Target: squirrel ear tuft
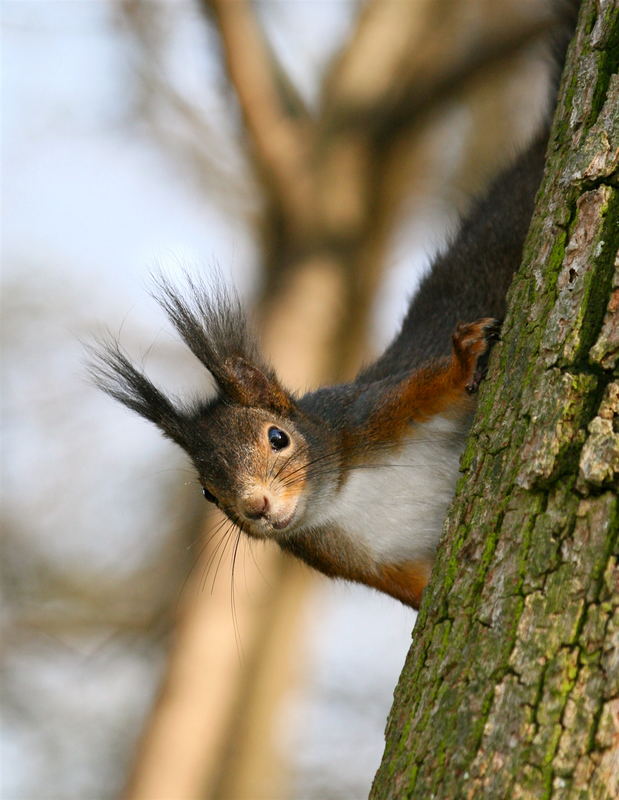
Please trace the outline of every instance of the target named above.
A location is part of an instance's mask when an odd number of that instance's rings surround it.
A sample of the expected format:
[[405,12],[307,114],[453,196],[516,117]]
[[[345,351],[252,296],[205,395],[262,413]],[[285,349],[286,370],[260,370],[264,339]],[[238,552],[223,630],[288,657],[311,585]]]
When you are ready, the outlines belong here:
[[274,374],[266,374],[259,368],[240,357],[226,359],[225,366],[230,379],[222,381],[222,390],[232,401],[247,406],[267,407],[284,414],[290,411],[293,406],[293,401],[290,395],[280,384]]
[[158,426],[163,433],[186,450],[185,421],[185,413],[174,405],[147,377],[134,366],[115,340],[102,341],[96,346],[88,346],[91,357],[89,371],[96,385],[106,393]]

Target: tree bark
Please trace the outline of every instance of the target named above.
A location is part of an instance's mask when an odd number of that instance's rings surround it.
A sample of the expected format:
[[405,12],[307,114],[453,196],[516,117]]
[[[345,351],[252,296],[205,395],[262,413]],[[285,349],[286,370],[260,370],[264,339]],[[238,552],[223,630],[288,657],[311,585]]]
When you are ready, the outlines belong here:
[[411,648],[396,691],[388,724],[386,750],[370,796],[375,800],[386,798],[536,798],[610,798],[619,796],[619,569],[618,565],[619,389],[617,362],[619,350],[619,194],[617,176],[619,161],[619,13],[614,2],[585,0],[568,58],[548,153],[547,168],[524,254],[523,265],[512,286],[502,342],[496,348],[462,464],[463,474],[445,529],[431,583],[425,592]]

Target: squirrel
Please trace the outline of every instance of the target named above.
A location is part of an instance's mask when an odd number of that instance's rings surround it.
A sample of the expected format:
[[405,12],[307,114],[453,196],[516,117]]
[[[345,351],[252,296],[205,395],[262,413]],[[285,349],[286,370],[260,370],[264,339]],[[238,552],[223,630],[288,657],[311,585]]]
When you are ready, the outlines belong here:
[[134,365],[116,343],[109,343],[100,353],[94,379],[106,392],[153,423],[187,452],[197,469],[205,498],[216,505],[250,537],[275,540],[281,547],[327,575],[364,583],[417,608],[429,576],[446,509],[453,493],[460,455],[475,406],[475,396],[505,308],[505,294],[520,256],[544,162],[545,141],[542,136],[495,183],[485,199],[471,213],[451,247],[436,260],[412,300],[399,334],[379,359],[365,369],[350,383],[325,387],[296,398],[284,388],[271,367],[261,357],[238,299],[221,287],[211,291],[189,279],[189,297],[184,297],[162,278],[158,298],[185,343],[213,376],[218,390],[215,397],[186,408],[171,401]]
[[211,292],[191,279],[185,296],[162,278],[158,299],[187,346],[211,374],[218,388],[215,397],[185,407],[167,398],[131,361],[116,342],[106,344],[93,368],[96,381],[103,390],[150,421],[188,453],[196,468],[205,498],[216,505],[249,537],[270,540],[326,575],[366,584],[416,609],[428,581],[446,510],[458,475],[459,459],[475,408],[475,396],[505,312],[505,295],[520,259],[544,165],[548,125],[510,166],[501,173],[482,200],[475,203],[450,247],[437,257],[413,298],[399,333],[383,354],[349,383],[321,388],[296,398],[261,356],[237,297],[220,286]]

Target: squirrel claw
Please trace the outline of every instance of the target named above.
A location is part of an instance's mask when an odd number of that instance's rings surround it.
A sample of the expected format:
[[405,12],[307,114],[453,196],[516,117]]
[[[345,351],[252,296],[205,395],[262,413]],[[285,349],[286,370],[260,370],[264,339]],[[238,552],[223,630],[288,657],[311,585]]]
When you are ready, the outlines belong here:
[[467,393],[472,394],[477,391],[482,380],[486,373],[490,351],[495,342],[499,339],[501,325],[499,321],[493,318],[484,318],[473,323],[463,324],[458,325],[452,337],[454,354],[464,371],[468,379],[464,387]]

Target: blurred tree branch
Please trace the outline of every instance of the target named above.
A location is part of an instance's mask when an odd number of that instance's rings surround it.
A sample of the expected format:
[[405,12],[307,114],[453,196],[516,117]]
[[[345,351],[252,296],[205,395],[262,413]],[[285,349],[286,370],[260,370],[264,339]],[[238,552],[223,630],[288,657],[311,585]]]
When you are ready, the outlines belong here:
[[466,84],[478,74],[488,72],[549,31],[553,21],[552,5],[542,0],[534,0],[525,4],[510,1],[498,3],[494,0],[416,0],[410,4],[397,0],[371,0],[365,6],[347,46],[343,49],[326,81],[323,99],[328,130],[344,127],[362,129],[374,140],[392,139],[400,134],[402,126],[416,123],[421,116],[452,97],[461,94]]
[[308,146],[309,118],[300,97],[284,74],[260,27],[251,0],[203,0],[203,8],[211,13],[219,31],[229,76],[242,112],[255,160],[265,188],[287,213],[292,236],[303,229],[309,201]]
[[166,47],[166,25],[174,22],[174,13],[172,9],[140,0],[118,0],[119,19],[124,30],[129,33],[135,48],[134,63],[141,95],[141,110],[157,138],[184,166],[206,195],[215,195],[219,203],[236,213],[251,205],[251,186],[244,163],[234,164],[242,149],[231,147],[201,108],[178,87],[166,70],[164,54]]

